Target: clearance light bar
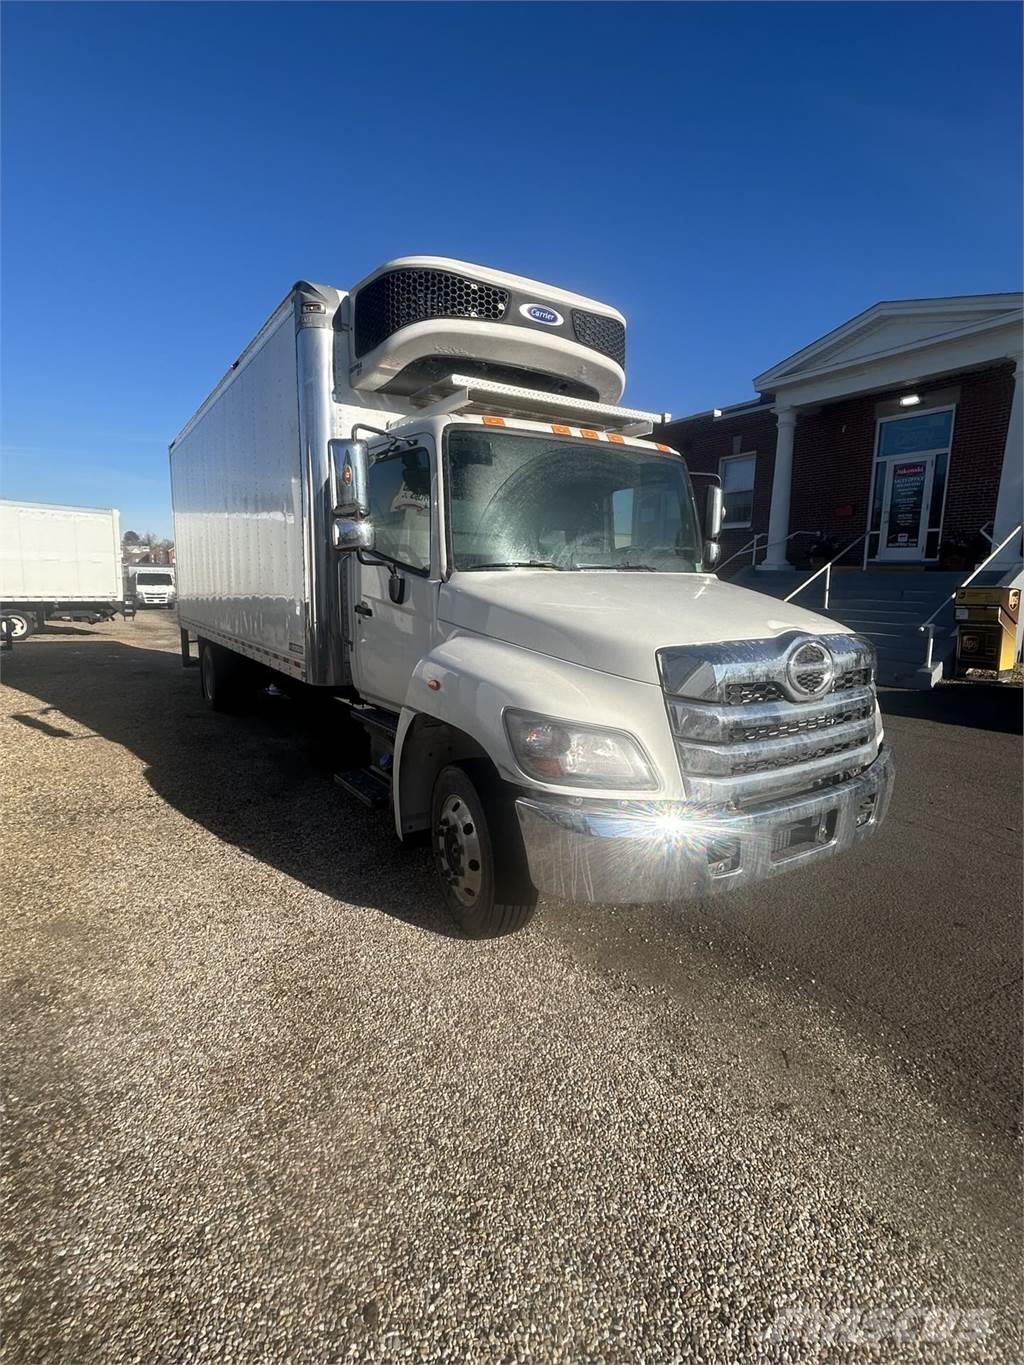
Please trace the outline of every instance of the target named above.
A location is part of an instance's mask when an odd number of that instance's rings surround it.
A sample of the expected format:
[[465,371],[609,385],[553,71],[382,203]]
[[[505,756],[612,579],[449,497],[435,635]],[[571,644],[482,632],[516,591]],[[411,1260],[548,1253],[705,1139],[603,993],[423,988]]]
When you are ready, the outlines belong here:
[[[655,424],[670,421],[671,414],[649,412],[454,374],[423,392],[423,400],[433,399],[417,415],[433,415],[474,410],[495,414],[533,418],[555,415],[578,419],[589,427],[617,431],[630,436],[649,435]],[[436,399],[435,394],[449,387],[451,393]]]

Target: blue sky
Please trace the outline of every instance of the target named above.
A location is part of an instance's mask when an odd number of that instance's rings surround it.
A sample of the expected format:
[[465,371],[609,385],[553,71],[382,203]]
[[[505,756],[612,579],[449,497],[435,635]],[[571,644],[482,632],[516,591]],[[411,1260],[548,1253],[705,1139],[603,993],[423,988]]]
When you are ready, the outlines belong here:
[[6,3],[3,8],[4,166],[3,269],[3,491],[6,496],[120,506],[123,526],[170,531],[166,443],[298,276],[346,286],[390,256],[427,251],[493,264],[606,299],[630,320],[627,401],[681,414],[749,396],[751,376],[878,299],[1021,288],[1020,8],[1012,4],[170,4]]

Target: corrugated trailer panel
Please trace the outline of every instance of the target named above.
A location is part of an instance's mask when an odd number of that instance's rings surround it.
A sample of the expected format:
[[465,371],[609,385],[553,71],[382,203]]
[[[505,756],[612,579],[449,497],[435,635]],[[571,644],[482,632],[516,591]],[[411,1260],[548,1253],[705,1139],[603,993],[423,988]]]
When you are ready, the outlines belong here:
[[8,603],[53,602],[119,603],[123,597],[119,517],[117,509],[81,507],[1,500],[0,505],[0,600]]
[[178,607],[182,626],[225,643],[236,643],[275,657],[292,672],[303,672],[307,597],[295,331],[292,311],[288,309],[260,346],[175,444],[170,455],[177,558]]

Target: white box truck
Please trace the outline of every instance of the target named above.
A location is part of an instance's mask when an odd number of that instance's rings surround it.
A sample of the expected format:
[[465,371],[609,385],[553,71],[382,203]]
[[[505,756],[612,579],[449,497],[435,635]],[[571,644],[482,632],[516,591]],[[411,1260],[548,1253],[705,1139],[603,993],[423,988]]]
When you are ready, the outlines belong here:
[[125,572],[125,597],[133,602],[135,606],[173,608],[176,598],[175,573],[174,567],[169,565],[140,564],[128,566]]
[[872,645],[823,616],[720,581],[715,575],[722,492],[712,484],[699,499],[681,456],[645,438],[661,415],[616,406],[624,388],[625,320],[614,308],[557,287],[448,258],[410,257],[389,262],[349,290],[298,282],[170,445],[183,661],[197,645],[202,694],[213,709],[229,708],[262,677],[328,693],[350,740],[351,765],[336,778],[354,797],[389,808],[398,838],[429,837],[445,903],[469,935],[495,936],[526,922],[541,892],[579,901],[629,904],[707,896],[833,857],[880,827],[894,776],[876,701]]
[[117,509],[56,505],[0,499],[0,603],[15,640],[25,638],[52,616],[95,621],[112,618],[123,606],[119,513]]

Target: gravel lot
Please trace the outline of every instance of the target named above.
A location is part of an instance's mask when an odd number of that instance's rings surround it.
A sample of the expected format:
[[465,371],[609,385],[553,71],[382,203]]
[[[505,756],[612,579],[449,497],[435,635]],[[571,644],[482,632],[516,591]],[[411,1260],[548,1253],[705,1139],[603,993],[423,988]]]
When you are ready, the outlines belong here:
[[849,1346],[781,1322],[788,1311],[851,1313],[931,1309],[984,1311],[943,1342],[941,1320],[909,1315],[902,1344],[866,1320],[856,1360],[1018,1360],[1020,983],[1020,691],[953,687],[929,696],[889,693],[887,727],[900,764],[893,813],[881,838],[845,859],[710,906],[582,909],[550,901],[527,932],[492,943],[462,941],[439,913],[424,851],[395,846],[386,819],[347,802],[328,779],[322,746],[293,702],[269,697],[243,718],[204,713],[195,672],[180,670],[173,616],[158,611],[98,628],[55,627],[3,656],[6,1164],[6,1351],[9,1362],[326,1361],[632,1362],[850,1359]]

